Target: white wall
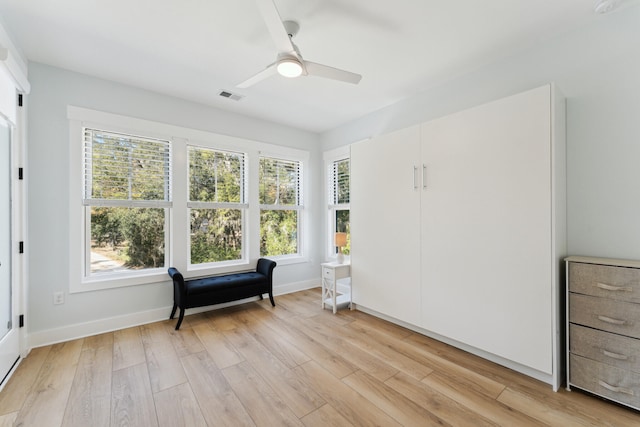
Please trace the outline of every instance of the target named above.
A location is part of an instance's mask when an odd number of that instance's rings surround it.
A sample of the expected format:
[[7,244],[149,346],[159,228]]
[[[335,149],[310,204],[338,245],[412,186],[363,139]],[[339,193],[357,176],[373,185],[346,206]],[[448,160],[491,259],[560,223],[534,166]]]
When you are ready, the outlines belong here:
[[533,47],[526,51],[482,68],[354,121],[320,136],[325,150],[428,120],[554,81],[567,98],[568,212],[568,246],[569,254],[640,259],[640,6],[632,6],[598,18],[596,23]]
[[[246,117],[178,99],[36,63],[29,63],[29,79],[32,90],[27,102],[29,134],[26,173],[28,177],[28,217],[29,239],[26,244],[29,258],[29,295],[27,325],[33,346],[116,327],[168,317],[172,301],[172,287],[169,282],[98,291],[69,294],[69,220],[69,198],[77,196],[69,194],[69,121],[67,117],[67,106],[72,105],[169,124],[311,151],[312,168],[311,185],[314,194],[322,194],[322,160],[318,135]],[[321,247],[315,248],[312,244],[310,254],[311,262],[277,267],[274,273],[274,286],[283,289],[287,286],[304,286],[319,279]],[[305,205],[311,212],[311,223],[324,222],[321,202],[307,196]],[[65,304],[53,306],[52,294],[56,291],[65,291]],[[311,227],[310,242],[322,240],[316,227]]]

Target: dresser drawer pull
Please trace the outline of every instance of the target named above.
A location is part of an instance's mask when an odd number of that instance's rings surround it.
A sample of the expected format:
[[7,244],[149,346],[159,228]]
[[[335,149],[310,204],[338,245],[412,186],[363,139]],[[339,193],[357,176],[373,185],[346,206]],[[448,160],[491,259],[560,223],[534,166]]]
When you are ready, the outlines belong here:
[[597,318],[602,321],[608,323],[618,325],[626,325],[629,323],[627,322],[628,321],[611,318],[606,316],[598,315]]
[[610,391],[627,394],[633,396],[635,395],[634,390],[632,389],[617,386],[613,386],[601,380],[600,379],[599,384],[600,385]]
[[613,358],[619,360],[627,360],[630,358],[629,357],[625,355],[612,352],[608,351],[609,350],[602,349],[602,352],[605,356]]
[[604,283],[596,282],[595,286],[601,289],[611,291],[620,291],[633,292],[633,288],[630,286],[617,286],[609,285]]

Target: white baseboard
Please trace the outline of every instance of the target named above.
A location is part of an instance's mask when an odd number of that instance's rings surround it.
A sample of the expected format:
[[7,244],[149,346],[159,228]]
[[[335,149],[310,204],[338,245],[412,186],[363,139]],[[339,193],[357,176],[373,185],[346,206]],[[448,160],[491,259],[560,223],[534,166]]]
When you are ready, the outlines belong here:
[[282,295],[299,291],[306,290],[318,287],[321,279],[319,278],[311,280],[304,281],[291,283],[283,285],[275,286],[273,290],[274,295]]
[[[108,332],[168,319],[172,306],[160,308],[102,319],[29,333],[27,337],[28,350],[35,348]],[[274,296],[282,295],[312,288],[317,287],[318,280],[307,280],[309,281],[297,282],[275,286],[273,290]],[[197,313],[219,309],[259,299],[257,297],[211,306],[188,309],[184,312],[186,316]]]
[[40,331],[29,333],[28,338],[29,348],[34,348],[99,334],[130,327],[167,319],[172,307],[164,307],[156,309],[107,318]]

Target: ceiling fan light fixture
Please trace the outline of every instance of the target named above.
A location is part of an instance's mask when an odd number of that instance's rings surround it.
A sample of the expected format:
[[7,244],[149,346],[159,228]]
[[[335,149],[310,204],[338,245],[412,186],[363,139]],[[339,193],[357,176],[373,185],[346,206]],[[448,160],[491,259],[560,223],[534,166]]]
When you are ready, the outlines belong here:
[[289,78],[293,78],[298,77],[302,74],[303,71],[301,63],[295,59],[291,58],[286,58],[279,61],[277,65],[277,70],[279,74],[285,77]]

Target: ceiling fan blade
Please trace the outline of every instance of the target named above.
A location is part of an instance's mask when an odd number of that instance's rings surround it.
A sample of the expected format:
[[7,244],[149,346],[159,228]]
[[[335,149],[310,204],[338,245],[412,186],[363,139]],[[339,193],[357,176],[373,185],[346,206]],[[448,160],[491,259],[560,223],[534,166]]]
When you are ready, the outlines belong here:
[[304,61],[305,67],[308,74],[320,77],[322,77],[354,84],[358,84],[362,77],[361,75],[339,69],[316,63],[309,61]]
[[242,88],[246,88],[252,86],[257,83],[277,73],[277,64],[273,63],[267,67],[267,68],[239,84],[235,87]]
[[262,16],[274,42],[278,51],[281,52],[296,52],[284,26],[276,6],[273,0],[256,0]]

